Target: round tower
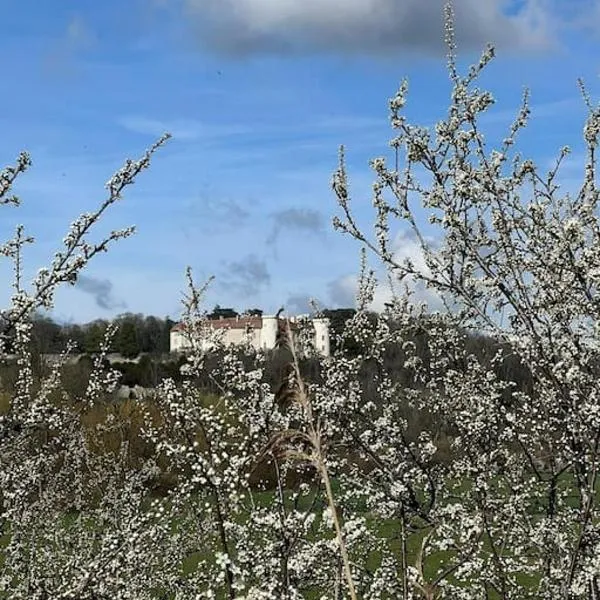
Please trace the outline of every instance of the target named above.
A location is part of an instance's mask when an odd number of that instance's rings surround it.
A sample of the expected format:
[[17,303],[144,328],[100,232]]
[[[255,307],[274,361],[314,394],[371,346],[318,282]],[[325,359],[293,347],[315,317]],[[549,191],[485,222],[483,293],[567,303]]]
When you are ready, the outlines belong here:
[[182,324],[180,324],[173,327],[170,332],[170,352],[179,352],[185,350],[189,343],[185,335]]
[[315,331],[315,348],[317,352],[324,356],[330,356],[329,320],[326,318],[313,318],[313,324]]
[[262,316],[262,326],[260,334],[260,347],[264,349],[271,349],[275,348],[278,329],[278,320],[277,316]]
[[175,352],[179,350],[180,348],[179,332],[177,331],[173,328],[170,332],[170,352]]

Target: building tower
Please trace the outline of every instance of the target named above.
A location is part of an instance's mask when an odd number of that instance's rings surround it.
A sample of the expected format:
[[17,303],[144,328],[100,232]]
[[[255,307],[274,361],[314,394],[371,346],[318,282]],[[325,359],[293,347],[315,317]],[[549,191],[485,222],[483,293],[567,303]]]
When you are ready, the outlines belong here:
[[312,320],[315,331],[315,348],[318,353],[324,356],[330,356],[330,348],[329,325],[329,319],[325,318],[316,318]]
[[279,320],[277,316],[262,316],[262,327],[260,335],[260,347],[264,349],[271,349],[275,348],[278,330],[278,322]]

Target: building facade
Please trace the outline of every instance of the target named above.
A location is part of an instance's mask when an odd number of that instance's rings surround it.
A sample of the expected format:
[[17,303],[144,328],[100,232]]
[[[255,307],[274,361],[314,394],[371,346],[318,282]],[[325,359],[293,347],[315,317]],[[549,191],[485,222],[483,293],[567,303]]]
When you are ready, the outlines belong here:
[[[284,334],[288,323],[293,334],[298,328],[298,322],[301,317],[291,317],[287,319],[276,316],[262,316],[223,318],[205,321],[211,329],[224,330],[223,342],[225,345],[232,344],[240,344],[249,337],[253,348],[270,350],[276,347],[278,336]],[[325,318],[316,318],[311,320],[314,331],[314,345],[317,352],[324,356],[330,356],[329,320]],[[170,330],[170,352],[184,352],[189,346],[183,323],[179,323]]]

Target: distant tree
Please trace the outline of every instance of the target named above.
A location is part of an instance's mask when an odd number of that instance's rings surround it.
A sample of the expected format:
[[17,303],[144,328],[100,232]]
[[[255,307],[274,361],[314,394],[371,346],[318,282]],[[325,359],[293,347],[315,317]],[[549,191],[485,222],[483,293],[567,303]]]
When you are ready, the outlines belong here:
[[161,341],[163,328],[163,324],[160,320],[153,316],[147,316],[141,324],[140,341],[140,350],[143,352],[156,353],[160,352]]
[[337,333],[341,333],[347,320],[353,317],[357,310],[353,308],[338,308],[336,309],[327,309],[323,311],[325,317],[329,319],[330,325],[330,331]]
[[340,308],[336,309],[327,309],[323,311],[324,316],[329,319],[330,343],[332,353],[337,350],[338,346],[337,336],[341,335],[345,328],[346,322],[354,316],[357,310],[353,308]]
[[[327,309],[323,311],[323,316],[329,319],[330,343],[332,353],[338,349],[340,342],[338,338],[346,329],[346,325],[351,318],[356,314],[357,310],[353,308],[340,308],[336,309]],[[362,345],[356,340],[350,337],[346,334],[343,340],[343,346],[346,352],[351,356],[358,356],[361,352]],[[373,325],[377,320],[377,313],[370,311],[366,311],[368,321]]]
[[85,347],[85,332],[81,326],[77,324],[71,325],[65,325],[61,328],[63,337],[67,341],[72,340],[76,345],[75,353],[84,351]]
[[247,309],[243,312],[251,316],[255,316],[262,317],[262,316],[264,312],[262,309],[256,308],[250,308],[252,309]]
[[119,329],[117,333],[114,346],[116,351],[120,353],[123,357],[130,358],[134,358],[140,354],[140,347],[136,330],[135,323],[129,319],[119,324]]
[[213,319],[228,318],[235,318],[239,313],[232,308],[223,308],[216,304],[212,312],[207,315],[208,319],[215,320]]
[[84,336],[84,351],[90,353],[98,352],[100,350],[100,346],[104,338],[108,323],[99,319],[87,325]]
[[37,314],[32,318],[32,342],[37,352],[42,354],[55,353],[59,353],[64,349],[66,342],[60,325],[55,322],[48,316]]

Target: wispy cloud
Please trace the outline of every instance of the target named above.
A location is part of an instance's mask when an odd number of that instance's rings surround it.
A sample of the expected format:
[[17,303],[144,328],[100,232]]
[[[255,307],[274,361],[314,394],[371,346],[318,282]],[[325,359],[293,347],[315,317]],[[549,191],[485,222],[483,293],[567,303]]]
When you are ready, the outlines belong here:
[[228,262],[226,266],[226,273],[220,283],[221,287],[231,289],[243,296],[255,296],[270,283],[271,277],[265,261],[260,259],[255,254],[250,254],[238,261]]
[[327,138],[345,132],[360,133],[387,126],[387,115],[378,118],[362,115],[349,115],[312,115],[298,121],[267,122],[254,120],[251,124],[240,122],[218,124],[192,119],[168,119],[154,118],[141,115],[125,115],[118,118],[117,123],[125,129],[134,133],[157,137],[168,131],[175,139],[188,141],[238,137],[253,139],[270,138],[277,141],[288,137],[296,142],[298,138],[302,139]]
[[273,224],[271,231],[267,239],[267,244],[275,244],[282,232],[289,230],[296,230],[319,236],[324,235],[326,222],[325,217],[318,210],[303,208],[290,208],[273,213],[271,217]]
[[96,35],[81,15],[74,15],[68,20],[62,36],[56,43],[53,49],[46,58],[45,65],[48,74],[53,75],[72,77],[77,74],[77,59],[80,54],[94,47],[97,41]]
[[78,276],[76,283],[77,288],[93,297],[98,307],[105,310],[112,310],[118,308],[125,308],[127,304],[114,298],[113,293],[113,284],[108,280],[104,279],[100,279],[82,274]]
[[242,125],[232,125],[226,124],[222,125],[208,124],[201,121],[180,119],[166,120],[149,118],[142,116],[129,115],[118,118],[118,123],[126,129],[132,132],[154,137],[158,137],[167,132],[171,133],[175,140],[194,140],[219,137],[227,137],[252,132],[252,128]]
[[[187,239],[191,239],[196,233],[215,235],[233,231],[238,231],[246,225],[251,215],[251,209],[237,200],[206,190],[186,200],[182,206],[182,230]],[[256,202],[252,205],[256,207]]]
[[96,40],[96,36],[81,16],[75,15],[68,21],[66,32],[66,42],[73,47],[87,47],[93,45]]
[[[530,104],[530,120],[554,118],[568,111],[571,114],[579,112],[584,113],[586,109],[585,105],[580,97],[572,97],[554,101]],[[488,124],[497,123],[502,123],[509,124],[516,118],[520,110],[521,106],[516,106],[511,109],[501,109],[491,108],[481,116],[481,121]]]

